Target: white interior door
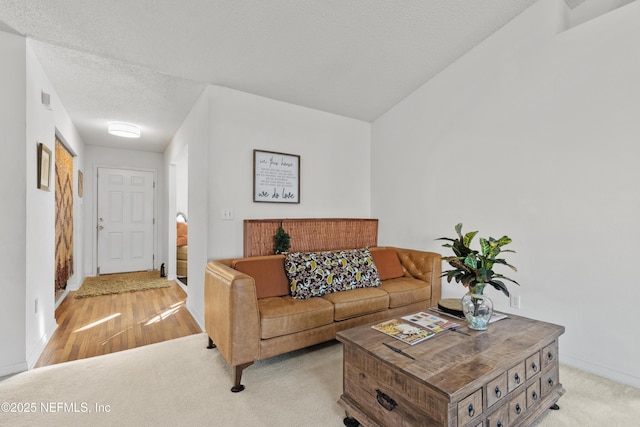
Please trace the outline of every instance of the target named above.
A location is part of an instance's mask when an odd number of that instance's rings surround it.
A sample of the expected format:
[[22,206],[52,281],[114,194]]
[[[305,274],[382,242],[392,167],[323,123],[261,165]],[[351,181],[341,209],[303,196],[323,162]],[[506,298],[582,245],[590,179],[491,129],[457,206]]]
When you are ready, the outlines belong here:
[[150,270],[154,269],[154,172],[107,168],[98,168],[98,207],[97,230],[98,252],[98,274],[102,274]]

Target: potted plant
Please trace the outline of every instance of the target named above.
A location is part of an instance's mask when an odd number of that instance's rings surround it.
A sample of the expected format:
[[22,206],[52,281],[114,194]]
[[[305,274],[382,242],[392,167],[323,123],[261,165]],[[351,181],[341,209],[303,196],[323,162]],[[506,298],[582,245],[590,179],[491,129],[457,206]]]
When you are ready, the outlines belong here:
[[504,265],[517,272],[517,269],[503,258],[497,258],[502,253],[508,252],[515,253],[515,251],[502,248],[512,242],[511,238],[506,235],[497,240],[491,237],[479,239],[480,250],[471,249],[470,245],[479,231],[473,231],[462,235],[462,222],[454,226],[458,237],[454,239],[445,237],[437,239],[448,241],[443,247],[452,248],[454,256],[446,256],[441,259],[447,262],[453,269],[444,271],[441,277],[446,277],[449,283],[453,280],[469,288],[469,293],[462,298],[462,307],[470,327],[474,329],[485,330],[490,319],[493,309],[492,301],[483,294],[485,286],[489,285],[509,296],[509,292],[504,280],[520,285],[512,279],[492,270],[496,264]]
[[281,220],[275,235],[274,236],[274,248],[275,254],[279,254],[287,252],[290,247],[290,238],[289,234],[284,231],[282,224],[283,224]]

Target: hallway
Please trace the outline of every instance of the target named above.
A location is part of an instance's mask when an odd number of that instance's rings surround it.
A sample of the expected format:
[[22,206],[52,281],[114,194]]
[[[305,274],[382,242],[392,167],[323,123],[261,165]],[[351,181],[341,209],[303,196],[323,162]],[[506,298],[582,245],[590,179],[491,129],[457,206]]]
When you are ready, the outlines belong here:
[[199,333],[201,329],[186,308],[186,294],[179,285],[174,283],[171,287],[157,289],[76,299],[71,291],[57,309],[55,315],[58,327],[35,366],[39,367],[106,354]]

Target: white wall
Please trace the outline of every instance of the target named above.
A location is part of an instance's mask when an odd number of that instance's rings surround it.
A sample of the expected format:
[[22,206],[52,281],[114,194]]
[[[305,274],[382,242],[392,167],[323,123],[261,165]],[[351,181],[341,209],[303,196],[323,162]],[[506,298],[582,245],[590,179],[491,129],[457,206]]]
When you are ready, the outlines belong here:
[[166,262],[166,257],[164,233],[166,221],[165,211],[161,209],[164,205],[165,189],[163,154],[143,151],[115,149],[100,146],[86,145],[85,176],[85,190],[84,203],[86,204],[84,221],[85,225],[85,236],[84,245],[86,254],[84,268],[86,275],[91,276],[96,275],[97,267],[96,235],[97,203],[97,171],[99,167],[119,168],[126,169],[151,171],[155,173],[156,188],[155,195],[155,216],[156,220],[155,239],[156,255],[155,268],[159,269],[161,264]]
[[176,162],[176,211],[184,213],[188,217],[188,146],[185,146],[181,152]]
[[579,5],[570,11],[568,15],[568,28],[582,24],[587,21],[595,18],[637,0],[581,0]]
[[[84,157],[84,145],[68,115],[27,41],[26,60],[27,83],[26,92],[26,121],[27,125],[26,140],[27,156],[26,160],[27,182],[26,192],[27,196],[26,269],[26,339],[27,359],[30,367],[34,365],[56,327],[54,286],[55,280],[55,139],[56,133],[74,155],[73,165],[74,193],[74,274],[68,279],[68,289],[76,288],[84,277],[82,240],[83,210],[82,200],[77,194],[77,183],[78,169],[82,169]],[[36,148],[38,142],[43,142],[52,152],[50,192],[38,189],[36,183],[37,159]],[[41,96],[42,90],[50,95],[51,103],[49,109],[42,104]]]
[[[0,70],[0,128],[5,136],[3,146],[5,153],[2,157],[0,169],[3,178],[0,182],[0,193],[5,202],[0,223],[0,265],[5,276],[0,303],[0,343],[0,376],[33,367],[56,327],[54,283],[55,259],[55,183],[48,192],[37,188],[37,143],[44,143],[52,152],[51,183],[55,181],[55,134],[59,135],[77,156],[74,160],[74,178],[83,161],[84,145],[25,38],[0,32],[0,50],[3,60]],[[82,266],[82,205],[75,193],[74,204],[74,246],[75,274],[69,279],[70,287],[84,277]],[[51,95],[51,108],[45,108],[40,100],[42,90]]]
[[[25,326],[26,242],[24,237],[26,233],[26,190],[28,171],[24,170],[27,155],[26,136],[26,101],[25,97],[26,85],[26,44],[24,38],[0,32],[0,54],[2,58],[0,65],[0,127],[2,133],[2,147],[3,153],[0,157],[0,194],[4,202],[0,214],[0,268],[3,273],[3,279],[0,285],[2,295],[0,301],[0,376],[26,369]],[[35,186],[35,176],[28,181]]]
[[177,164],[182,162],[183,153],[188,152],[188,212],[189,233],[188,238],[188,271],[189,285],[183,288],[187,294],[187,307],[189,311],[202,328],[204,327],[204,269],[206,264],[208,216],[207,209],[207,200],[208,196],[207,177],[209,172],[208,153],[210,136],[209,127],[209,96],[206,89],[199,98],[164,153],[165,167],[174,172],[168,177],[174,181],[166,184],[170,189],[165,207],[167,217],[174,219],[167,222],[167,230],[169,277],[175,277],[176,269],[176,249],[175,245],[176,237],[175,214],[177,210]]
[[[168,163],[175,162],[181,147],[189,145],[189,281],[188,290],[190,311],[202,325],[204,308],[203,293],[204,271],[208,259],[242,256],[243,220],[261,218],[338,217],[369,217],[370,193],[370,124],[364,122],[216,86],[210,86],[198,101],[165,154]],[[301,187],[299,204],[253,203],[253,149],[282,152],[301,156]],[[235,217],[231,220],[222,220],[221,215],[222,209],[232,209]]]
[[[370,217],[370,124],[356,120],[221,87],[210,87],[212,137],[209,154],[209,233],[208,258],[241,256],[243,252],[242,236],[244,219],[277,218]],[[300,155],[300,204],[253,202],[253,149]],[[221,219],[222,209],[233,209],[234,217],[232,221]]]
[[[640,64],[637,53],[640,42],[640,2],[633,3],[558,35],[561,23],[567,22],[563,0],[541,0],[504,28],[411,95],[372,125],[372,216],[381,219],[381,244],[394,244],[446,252],[434,238],[454,235],[453,225],[463,221],[466,231],[479,230],[483,236],[511,235],[516,253],[508,257],[520,270],[512,275],[523,285],[509,287],[523,301],[521,310],[510,309],[508,299],[491,289],[489,293],[500,309],[564,325],[567,331],[560,339],[561,361],[640,388],[640,346],[634,321],[638,281],[635,277],[635,247],[640,238],[637,158],[640,154],[638,115],[640,108]],[[462,285],[443,283],[443,297],[458,297],[464,293]]]

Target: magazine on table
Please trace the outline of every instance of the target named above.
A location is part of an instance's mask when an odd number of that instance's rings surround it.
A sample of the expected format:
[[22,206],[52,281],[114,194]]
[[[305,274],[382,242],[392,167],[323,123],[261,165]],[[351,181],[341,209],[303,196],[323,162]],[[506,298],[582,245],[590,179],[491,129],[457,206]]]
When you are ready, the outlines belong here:
[[[462,313],[460,315],[445,311],[436,306],[434,307],[430,307],[429,310],[437,313],[457,318],[465,321],[465,317]],[[500,312],[494,311],[490,320],[489,319],[489,323],[492,323],[496,321],[504,319],[508,317],[508,315]]]
[[435,335],[435,333],[431,330],[415,326],[397,319],[392,319],[372,326],[372,328],[384,333],[408,344],[412,345],[425,340]]
[[434,315],[429,313],[423,312],[419,312],[414,314],[402,317],[402,319],[415,323],[436,333],[442,331],[460,326],[460,324],[448,320]]

